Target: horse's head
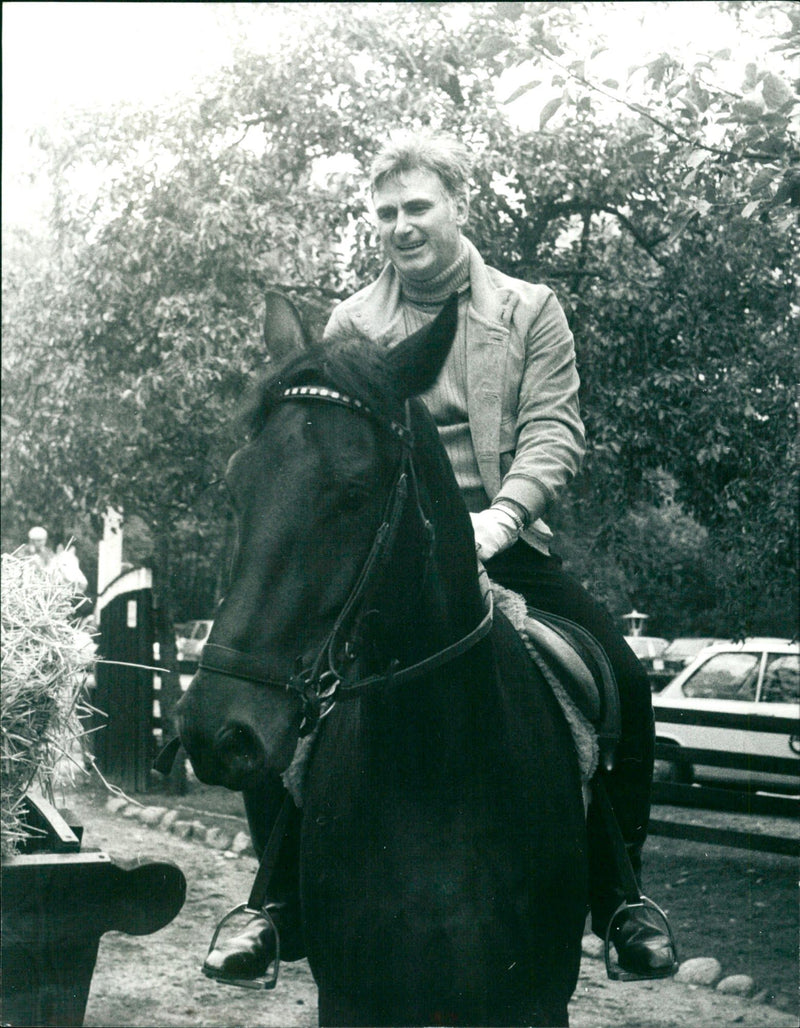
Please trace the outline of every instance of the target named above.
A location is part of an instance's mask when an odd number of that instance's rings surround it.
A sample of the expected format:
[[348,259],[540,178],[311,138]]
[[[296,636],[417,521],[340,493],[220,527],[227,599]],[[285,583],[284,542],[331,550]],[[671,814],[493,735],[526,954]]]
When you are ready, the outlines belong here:
[[418,660],[435,623],[445,635],[474,620],[477,586],[471,591],[463,580],[450,589],[435,573],[435,567],[459,565],[476,573],[470,526],[433,423],[420,403],[407,402],[434,383],[451,346],[457,320],[453,298],[430,326],[389,350],[363,339],[306,349],[300,322],[288,301],[272,296],[265,331],[270,349],[285,358],[263,387],[252,413],[250,440],[230,459],[226,479],[238,516],[239,536],[229,592],[219,609],[198,672],[179,706],[180,735],[200,779],[236,789],[246,788],[268,770],[280,772],[290,763],[303,722],[315,719],[325,708],[324,694],[357,677]]

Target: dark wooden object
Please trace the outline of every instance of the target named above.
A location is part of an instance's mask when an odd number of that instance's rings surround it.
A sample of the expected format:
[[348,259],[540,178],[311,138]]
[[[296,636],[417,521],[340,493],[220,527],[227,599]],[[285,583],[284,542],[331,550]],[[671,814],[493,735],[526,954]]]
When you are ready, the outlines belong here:
[[98,850],[81,851],[79,836],[49,804],[31,800],[31,821],[42,820],[53,823],[54,847],[62,847],[60,852],[27,852],[5,859],[2,868],[2,1024],[16,1026],[69,1026],[82,1025],[100,939],[105,932],[113,930],[135,935],[151,934],[167,925],[181,911],[187,887],[183,873],[173,863],[140,860],[120,861]]
[[153,674],[155,630],[152,588],[140,586],[151,579],[145,569],[135,569],[123,574],[110,585],[98,600],[100,624],[99,658],[95,670],[96,687],[90,701],[98,712],[92,726],[98,729],[90,735],[98,767],[106,778],[128,792],[148,792],[155,747],[153,736]]

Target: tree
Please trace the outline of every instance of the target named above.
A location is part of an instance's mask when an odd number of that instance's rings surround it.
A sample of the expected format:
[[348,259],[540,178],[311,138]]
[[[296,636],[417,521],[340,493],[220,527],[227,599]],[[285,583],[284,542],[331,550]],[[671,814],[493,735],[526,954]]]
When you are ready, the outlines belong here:
[[[762,5],[736,4],[729,15],[764,33],[765,66],[745,69],[740,95],[716,86],[718,72],[733,61],[721,52],[687,68],[677,55],[663,54],[616,85],[593,74],[601,55],[578,31],[605,4],[368,4],[264,4],[238,10],[242,39],[230,68],[158,110],[119,109],[77,116],[56,137],[42,138],[54,174],[57,258],[30,287],[17,289],[7,318],[6,421],[11,440],[3,485],[4,510],[13,518],[65,504],[96,515],[109,501],[149,524],[164,590],[180,575],[186,547],[209,546],[208,567],[221,564],[225,538],[212,497],[237,436],[229,415],[262,360],[258,312],[265,287],[284,286],[319,330],[334,302],[374,274],[380,261],[361,183],[377,147],[391,128],[429,125],[461,134],[477,151],[471,236],[490,262],[511,274],[552,284],[566,307],[576,336],[591,445],[583,478],[571,499],[599,547],[610,552],[616,526],[634,505],[655,501],[653,473],[667,472],[677,483],[676,498],[700,523],[732,572],[720,585],[726,630],[752,630],[761,615],[757,601],[770,588],[772,610],[792,605],[796,559],[790,423],[793,411],[788,360],[793,324],[792,287],[797,248],[797,103],[780,60],[796,50],[797,20],[792,5],[770,4],[770,17],[758,20]],[[510,117],[537,95],[538,131]],[[260,51],[248,43],[263,19],[270,24],[271,39]],[[80,192],[81,171],[95,170],[91,194]],[[502,83],[513,72],[521,82],[509,95]],[[755,90],[764,106],[758,118],[749,103]],[[769,34],[780,49],[767,60]]]

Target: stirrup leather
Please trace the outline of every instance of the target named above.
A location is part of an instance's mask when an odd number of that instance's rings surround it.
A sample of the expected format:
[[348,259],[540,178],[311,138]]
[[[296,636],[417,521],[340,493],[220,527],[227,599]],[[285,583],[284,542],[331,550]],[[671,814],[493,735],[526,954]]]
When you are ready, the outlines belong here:
[[227,913],[220,921],[215,930],[210,943],[207,958],[215,948],[217,941],[224,926],[238,915],[243,914],[262,918],[273,930],[275,941],[275,954],[268,964],[264,973],[252,979],[246,979],[229,976],[208,966],[204,963],[201,971],[206,977],[224,984],[255,990],[273,990],[277,985],[280,967],[280,939],[278,929],[265,904],[261,909],[255,910],[247,904],[240,904]]

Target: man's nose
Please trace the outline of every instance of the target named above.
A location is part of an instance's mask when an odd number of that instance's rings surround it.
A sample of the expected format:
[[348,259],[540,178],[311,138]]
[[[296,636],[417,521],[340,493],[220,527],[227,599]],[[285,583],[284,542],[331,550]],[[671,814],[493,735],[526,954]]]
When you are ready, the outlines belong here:
[[394,231],[395,235],[402,236],[407,235],[413,227],[410,221],[404,212],[399,211],[396,218]]

